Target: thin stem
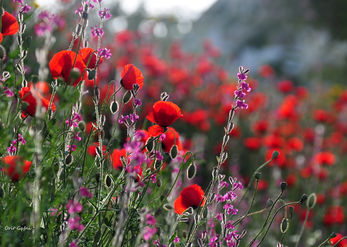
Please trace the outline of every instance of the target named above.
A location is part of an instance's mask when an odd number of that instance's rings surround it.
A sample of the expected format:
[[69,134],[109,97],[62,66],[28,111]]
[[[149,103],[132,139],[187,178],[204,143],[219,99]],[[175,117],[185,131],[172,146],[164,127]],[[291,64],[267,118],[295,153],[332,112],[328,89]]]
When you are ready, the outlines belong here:
[[305,228],[309,215],[310,210],[309,207],[306,211],[305,219],[302,225],[298,239],[296,243],[295,247],[298,247],[300,240],[304,232]]

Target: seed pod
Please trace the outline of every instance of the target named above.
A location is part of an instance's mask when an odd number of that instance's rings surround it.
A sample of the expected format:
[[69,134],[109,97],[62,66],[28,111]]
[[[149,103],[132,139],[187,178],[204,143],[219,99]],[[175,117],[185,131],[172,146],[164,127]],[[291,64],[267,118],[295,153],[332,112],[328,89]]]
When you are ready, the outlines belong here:
[[169,211],[173,210],[173,207],[169,204],[164,204],[163,207],[165,210]]
[[110,188],[112,186],[113,182],[111,176],[108,174],[106,174],[104,181],[105,186],[106,188]]
[[139,85],[137,84],[133,84],[133,94],[136,95],[139,89]]
[[183,213],[183,215],[188,216],[193,214],[194,212],[193,208],[191,207],[187,208]]
[[88,80],[94,80],[96,75],[96,70],[89,70],[88,73]]
[[123,96],[123,103],[125,104],[129,102],[131,100],[132,96],[131,92],[130,91],[126,91],[124,95]]
[[293,218],[294,212],[294,207],[290,206],[289,209],[288,218],[291,219]]
[[152,152],[154,148],[154,141],[153,137],[149,137],[151,138],[147,138],[149,139],[147,140],[145,145],[148,152]]
[[194,162],[190,164],[187,170],[187,177],[190,181],[191,180],[196,176],[196,169],[197,171],[196,166]]
[[178,153],[178,149],[177,145],[173,145],[170,150],[170,155],[171,159],[175,159],[176,158]]
[[110,105],[110,108],[111,114],[116,114],[118,112],[119,106],[118,102],[116,101],[112,101]]
[[84,121],[80,121],[78,124],[78,128],[83,132],[85,130],[86,126],[85,122]]
[[287,183],[286,182],[282,182],[280,186],[281,188],[282,193],[287,187]]
[[0,198],[3,198],[4,194],[4,191],[2,187],[0,187]]
[[282,234],[286,233],[288,231],[289,227],[289,222],[287,218],[283,218],[281,223],[280,226],[280,230]]
[[169,94],[166,92],[162,92],[160,96],[160,99],[163,101],[167,101],[169,97]]
[[106,120],[106,116],[105,115],[101,115],[100,118],[100,125],[103,126],[105,125]]
[[162,166],[162,161],[158,160],[156,160],[154,164],[154,168],[157,170],[159,170]]
[[307,208],[312,209],[313,209],[316,204],[317,200],[317,197],[315,193],[311,193],[308,197],[307,202],[306,200],[306,204]]
[[177,220],[180,222],[188,222],[189,220],[190,219],[186,217],[182,217]]
[[66,165],[70,165],[73,161],[73,157],[72,154],[68,154],[65,158],[65,163]]
[[212,173],[212,178],[215,179],[217,177],[218,173],[218,168],[216,167],[214,167]]

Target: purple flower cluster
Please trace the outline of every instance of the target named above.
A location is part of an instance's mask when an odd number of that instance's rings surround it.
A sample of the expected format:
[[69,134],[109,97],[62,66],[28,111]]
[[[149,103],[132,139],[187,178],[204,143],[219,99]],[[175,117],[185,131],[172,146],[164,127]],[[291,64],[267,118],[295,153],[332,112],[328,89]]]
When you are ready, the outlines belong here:
[[23,136],[19,133],[18,132],[18,136],[17,139],[13,140],[10,145],[7,149],[8,153],[11,155],[16,153],[17,151],[17,143],[23,145],[25,145],[26,141]]
[[41,36],[45,35],[45,33],[47,33],[52,32],[53,28],[63,28],[65,25],[65,20],[59,16],[55,14],[52,14],[48,11],[42,11],[38,16],[39,22],[34,27],[36,35]]
[[81,197],[93,198],[91,197],[93,197],[93,195],[86,187],[82,187],[79,189],[79,193]]
[[79,122],[82,121],[82,118],[80,114],[75,112],[72,115],[71,119],[67,119],[65,122],[65,124],[69,126],[70,127],[74,126],[73,127],[75,128],[78,127]]
[[248,78],[247,73],[250,71],[241,66],[239,69],[239,73],[237,74],[238,80],[238,84],[237,88],[234,92],[234,96],[236,101],[236,108],[245,109],[249,108],[247,107],[249,106],[245,103],[245,99],[244,99],[247,94],[247,93],[251,91],[250,85],[246,82],[247,76]]
[[66,206],[67,210],[70,215],[70,217],[68,220],[68,225],[70,229],[70,230],[74,230],[81,231],[84,229],[84,225],[80,223],[80,217],[75,214],[81,213],[83,208],[82,205],[77,201],[73,200],[69,200]]
[[99,11],[98,13],[100,18],[103,19],[107,20],[111,18],[112,16],[110,12],[110,9],[108,8],[104,8],[104,9]]
[[97,51],[98,56],[100,57],[104,57],[106,59],[110,59],[112,55],[111,51],[109,50],[111,49],[103,48],[99,48]]
[[134,172],[132,171],[138,172],[137,169],[144,163],[149,163],[149,160],[146,155],[142,151],[144,145],[143,144],[141,140],[142,135],[143,135],[142,131],[136,131],[135,136],[132,141],[129,141],[124,144],[124,147],[127,153],[130,153],[129,158],[131,166],[128,166],[129,173],[130,172]]
[[14,3],[19,3],[19,6],[20,12],[24,13],[28,13],[30,11],[31,7],[30,5],[26,4],[24,0],[13,0]]
[[102,37],[104,35],[104,31],[103,28],[97,25],[93,26],[95,27],[91,27],[91,33],[93,37]]
[[135,113],[127,115],[124,115],[126,116],[121,115],[119,120],[119,124],[126,124],[124,125],[129,126],[135,123],[139,118],[139,116]]

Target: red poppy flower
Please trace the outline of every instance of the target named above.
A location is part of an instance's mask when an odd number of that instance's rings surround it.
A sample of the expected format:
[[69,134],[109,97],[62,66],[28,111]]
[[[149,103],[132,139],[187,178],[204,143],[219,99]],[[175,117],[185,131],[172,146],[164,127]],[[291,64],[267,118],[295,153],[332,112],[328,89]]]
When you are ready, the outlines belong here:
[[152,106],[152,111],[148,114],[147,118],[148,120],[161,126],[162,127],[166,127],[172,124],[178,119],[183,116],[179,107],[175,104],[171,102],[163,101],[158,101]]
[[301,139],[296,137],[294,137],[290,138],[287,142],[287,145],[290,150],[297,151],[299,152],[300,151],[303,149],[303,143]]
[[123,157],[125,160],[126,154],[126,153],[125,149],[115,149],[114,151],[113,149],[112,156],[111,156],[113,168],[119,170],[123,168],[123,165],[121,161],[121,157]]
[[[99,147],[99,143],[98,142],[94,142],[96,143],[93,143],[90,145],[89,146],[87,149],[88,154],[92,155],[90,156],[95,156],[97,155],[96,151],[96,147]],[[106,146],[104,145],[102,147],[103,153],[107,158],[106,153]]]
[[314,161],[318,164],[322,165],[326,165],[331,166],[335,164],[336,160],[335,155],[329,152],[319,152],[321,153],[317,153],[314,157]]
[[284,80],[284,81],[279,82],[277,85],[278,92],[279,91],[283,93],[288,93],[292,91],[293,91],[294,87],[293,82],[288,80]]
[[1,27],[2,29],[0,35],[0,43],[2,42],[3,38],[3,36],[7,36],[16,34],[17,33],[19,29],[19,25],[17,20],[14,16],[9,13],[5,11],[4,12],[2,16],[2,23]]
[[[41,104],[47,111],[50,101],[50,100],[45,98],[32,87],[23,87],[19,92],[19,96],[22,102],[24,102],[28,105],[22,110],[22,115],[24,118],[28,115],[34,117],[36,112],[36,108],[37,104],[36,97],[40,98],[41,102]],[[51,110],[54,111],[56,110],[56,107],[52,101],[51,108]]]
[[32,163],[33,162],[25,160],[19,156],[6,156],[1,159],[2,163],[5,165],[1,170],[15,182],[16,181],[17,181],[25,175],[29,170]]
[[[67,50],[63,50],[55,54],[52,58],[49,63],[50,72],[51,72],[53,78],[56,79],[60,77],[64,78],[65,82],[69,85],[77,86],[80,81],[85,77],[85,64],[81,56],[72,51]],[[71,78],[71,70],[76,68],[81,73],[75,78]]]
[[264,77],[267,78],[273,76],[275,72],[274,72],[273,68],[269,65],[264,65],[260,67],[259,70],[259,74]]
[[[83,61],[86,66],[88,64],[87,68],[92,69],[94,69],[96,65],[97,60],[97,56],[95,52],[92,48],[82,48],[81,50],[80,48],[79,54]],[[101,64],[101,59],[100,62]]]
[[257,150],[261,147],[261,140],[259,138],[255,137],[249,137],[244,140],[244,146],[250,150],[256,151]]
[[324,216],[323,221],[327,226],[330,226],[334,224],[343,224],[345,220],[344,209],[344,207],[340,206],[332,206],[328,208]]
[[252,127],[252,129],[255,133],[260,135],[265,134],[268,129],[269,125],[267,121],[265,120],[260,120],[256,122],[255,122]]
[[182,214],[186,209],[190,207],[197,208],[200,204],[201,200],[202,201],[201,206],[203,206],[205,202],[204,198],[202,197],[205,195],[204,192],[200,186],[196,184],[194,184],[184,188],[181,192],[179,196],[175,201],[174,203],[175,213],[180,214]]
[[[171,149],[173,145],[177,145],[178,151],[183,150],[182,144],[179,139],[179,135],[174,128],[170,127],[168,127],[166,132],[165,133],[165,137],[162,142],[162,145],[165,152],[170,152]],[[164,133],[164,128],[159,126],[160,125],[156,125],[149,127],[148,132],[149,135],[154,137],[160,135]]]
[[339,242],[339,244],[338,243],[337,247],[347,247],[347,239],[344,239],[340,242],[339,241],[344,237],[342,234],[336,234],[336,236],[335,237],[330,239],[329,241],[331,245],[334,245]]
[[143,85],[144,78],[141,71],[136,67],[132,64],[129,64],[125,65],[123,70],[121,74],[121,85],[127,90],[132,90],[134,85],[137,84],[139,87],[141,89]]

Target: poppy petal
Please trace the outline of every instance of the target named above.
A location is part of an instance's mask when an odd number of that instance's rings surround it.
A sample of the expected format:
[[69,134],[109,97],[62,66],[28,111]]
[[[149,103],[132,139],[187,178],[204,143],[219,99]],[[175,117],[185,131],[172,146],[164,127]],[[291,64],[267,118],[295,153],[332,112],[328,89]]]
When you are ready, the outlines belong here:
[[14,16],[9,13],[5,11],[4,12],[2,16],[2,32],[1,30],[2,35],[6,36],[9,35],[13,35],[17,33],[19,29],[19,25],[17,20]]

